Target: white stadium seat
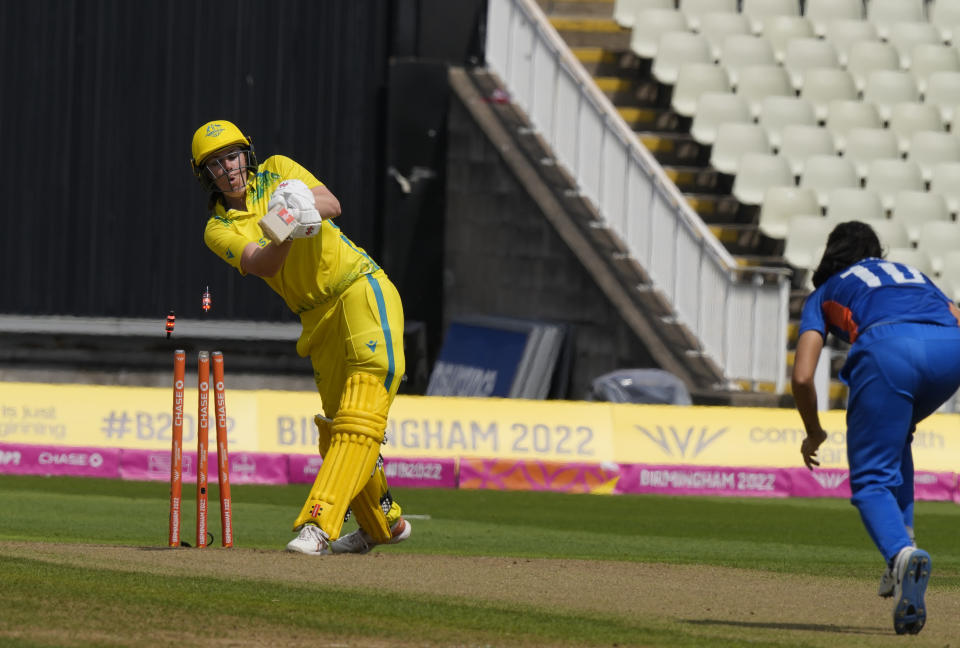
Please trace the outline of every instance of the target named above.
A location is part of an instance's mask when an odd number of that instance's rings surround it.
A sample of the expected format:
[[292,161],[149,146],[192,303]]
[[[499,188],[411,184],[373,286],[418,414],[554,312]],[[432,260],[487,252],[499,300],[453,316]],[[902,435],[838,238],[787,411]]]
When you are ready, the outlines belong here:
[[945,129],[939,109],[935,106],[928,104],[916,102],[902,102],[892,106],[888,127],[898,137],[898,146],[902,154],[909,154],[911,139],[914,134],[921,131],[944,131]]
[[741,11],[750,18],[753,31],[758,34],[762,33],[764,22],[768,17],[779,15],[790,15],[794,16],[801,15],[799,0],[742,0]]
[[906,22],[918,22],[926,20],[924,12],[924,0],[868,0],[866,8],[866,19],[876,25],[881,38],[888,38],[891,24]]
[[740,70],[744,67],[762,65],[773,66],[777,64],[773,49],[770,43],[762,37],[748,34],[733,34],[724,39],[720,53],[719,62],[727,72],[734,87],[738,86]]
[[854,128],[882,128],[883,124],[877,108],[870,102],[853,99],[841,99],[828,102],[825,118],[826,127],[834,137],[835,145],[838,151],[845,151],[847,133]]
[[714,13],[736,13],[738,10],[738,4],[737,0],[680,0],[678,8],[684,15],[691,30],[700,31],[702,27],[703,23],[702,19],[705,14]]
[[723,45],[727,37],[735,35],[751,35],[749,20],[741,13],[736,13],[710,13],[703,15],[700,27],[700,32],[707,40],[710,46],[712,57],[717,61],[721,60]]
[[943,266],[943,260],[946,253],[960,249],[960,224],[952,221],[938,220],[933,220],[920,224],[917,245],[917,249],[922,250],[930,259],[933,272],[939,274]]
[[777,62],[783,63],[789,41],[796,38],[812,38],[816,36],[811,23],[805,16],[777,15],[768,17],[764,23],[763,36],[771,43]]
[[893,105],[903,102],[919,102],[921,97],[913,75],[903,70],[874,70],[868,74],[863,92],[863,99],[875,104],[883,121],[888,121]]
[[712,145],[716,137],[716,132],[719,125],[726,122],[753,123],[749,105],[746,99],[733,93],[706,93],[700,96],[691,127],[691,134],[695,141],[701,144]]
[[846,70],[831,68],[816,68],[806,71],[804,78],[804,84],[799,95],[808,100],[813,104],[818,120],[822,121],[827,120],[828,106],[831,101],[838,100],[858,100],[858,93],[853,78]]
[[672,86],[676,82],[680,66],[687,63],[712,63],[713,59],[708,42],[704,36],[688,31],[670,31],[662,34],[658,43],[657,52],[654,57],[651,70],[655,79],[661,83]]
[[790,185],[769,187],[765,192],[758,221],[758,228],[765,235],[772,238],[781,239],[786,237],[789,218],[795,215],[820,215],[820,208],[816,194],[811,188],[803,188]]
[[775,96],[765,97],[760,104],[760,111],[758,123],[766,129],[772,147],[776,150],[780,148],[782,130],[788,125],[800,125],[817,126],[817,121],[813,106],[809,101],[800,97],[782,96]]
[[921,22],[898,22],[890,24],[888,42],[893,45],[900,57],[900,67],[905,70],[911,68],[911,56],[914,46],[921,44],[928,44],[941,45],[941,40],[939,32],[930,22],[923,21]]
[[821,68],[839,68],[840,66],[836,51],[833,45],[826,41],[815,37],[808,38],[795,38],[788,43],[783,62],[784,66],[789,73],[794,89],[799,90],[803,85],[804,74],[808,69]]
[[758,118],[761,110],[762,101],[769,96],[795,96],[787,73],[782,66],[774,65],[757,65],[755,66],[746,66],[739,71],[739,82],[735,91],[747,100],[754,118]]
[[845,142],[844,157],[854,163],[858,177],[862,180],[866,179],[869,163],[876,159],[901,159],[896,135],[887,128],[863,128],[857,127],[847,131],[844,137]]
[[960,58],[956,49],[952,46],[937,44],[919,44],[914,47],[911,54],[912,61],[910,71],[914,76],[921,94],[925,94],[929,77],[935,72],[944,71],[960,71]]
[[951,251],[944,254],[937,284],[945,293],[948,297],[956,302],[960,301],[960,251]]
[[674,0],[615,0],[613,15],[614,19],[621,27],[628,28],[634,28],[636,21],[636,17],[639,12],[646,9],[673,9],[675,6]]
[[786,160],[782,157],[774,154],[748,153],[741,156],[731,192],[734,197],[741,203],[745,205],[760,205],[763,201],[764,195],[767,189],[774,186],[789,186],[794,183],[794,179]]
[[925,190],[925,185],[919,165],[911,160],[895,159],[876,159],[869,163],[864,187],[876,191],[881,197],[884,207],[888,211],[893,210],[895,194],[902,190],[921,191]]
[[851,45],[848,51],[846,68],[853,77],[857,90],[862,92],[866,85],[866,81],[870,73],[876,70],[900,70],[900,60],[899,55],[894,47],[888,43],[880,41],[859,41]]
[[807,159],[804,165],[804,172],[800,180],[800,186],[813,189],[817,194],[819,204],[829,211],[829,195],[834,189],[846,187],[855,188],[860,186],[860,182],[853,165],[850,161],[836,155],[814,155]]
[[927,86],[923,101],[937,107],[940,111],[944,124],[951,126],[954,122],[954,118],[957,105],[960,105],[960,71],[939,71],[931,73],[927,79]]
[[805,15],[812,22],[815,32],[818,36],[825,36],[829,31],[830,23],[838,21],[865,21],[865,14],[862,0],[806,0],[805,7]]
[[952,215],[956,217],[960,211],[960,163],[942,163],[933,166],[929,191],[943,196]]
[[649,8],[638,12],[637,21],[631,30],[630,50],[642,59],[652,59],[657,55],[660,39],[663,33],[679,31],[686,29],[686,20],[682,14],[674,9],[664,8]]
[[941,38],[944,42],[956,44],[957,40],[954,35],[956,32],[955,28],[960,25],[960,0],[932,0],[929,6],[929,19],[931,23],[937,27],[940,32]]
[[879,196],[873,191],[856,187],[836,188],[829,193],[827,217],[836,222],[841,222],[850,220],[869,221],[886,220],[886,214]]
[[779,154],[788,161],[793,174],[798,177],[802,176],[808,159],[814,156],[835,154],[834,140],[830,133],[824,128],[817,125],[808,125],[794,124],[784,128],[782,132],[782,141]]
[[725,71],[714,63],[685,63],[680,66],[671,97],[671,106],[676,113],[686,117],[692,117],[695,113],[699,98],[703,94],[709,92],[726,92],[730,90],[729,80]]
[[901,263],[910,266],[931,278],[935,275],[933,264],[928,254],[921,249],[908,247],[894,247],[888,249],[885,258],[890,261]]
[[907,231],[901,223],[897,221],[887,220],[869,221],[869,224],[874,230],[880,240],[882,247],[887,249],[897,247],[911,247],[911,245]]
[[719,125],[714,143],[711,150],[710,163],[715,169],[723,173],[732,175],[737,173],[740,158],[747,153],[771,153],[771,148],[766,134],[761,126],[751,123],[732,123],[728,122]]
[[850,47],[855,43],[863,41],[880,41],[875,26],[865,20],[851,19],[839,19],[828,22],[824,39],[832,43],[837,50],[840,64],[847,67]]
[[901,222],[907,230],[911,243],[915,245],[918,241],[920,230],[924,223],[932,221],[939,221],[946,222],[950,221],[950,214],[945,201],[941,195],[921,189],[922,190],[903,190],[895,193],[893,207],[891,213],[891,220]]
[[832,223],[822,216],[797,215],[789,217],[784,253],[785,260],[794,268],[807,269],[812,269],[818,264],[828,236],[833,227]]
[[924,180],[928,182],[932,180],[934,167],[939,164],[951,162],[960,162],[960,139],[957,135],[941,131],[916,131],[911,138],[909,148],[909,158],[917,163],[920,167]]

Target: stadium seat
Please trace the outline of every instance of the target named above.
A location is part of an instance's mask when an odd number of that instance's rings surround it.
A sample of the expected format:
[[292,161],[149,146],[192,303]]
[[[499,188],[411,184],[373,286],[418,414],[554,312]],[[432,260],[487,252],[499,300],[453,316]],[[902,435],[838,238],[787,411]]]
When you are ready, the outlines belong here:
[[733,34],[724,39],[719,59],[719,63],[727,72],[733,86],[738,87],[740,72],[744,67],[761,65],[770,66],[778,65],[771,44],[765,39],[759,36],[743,34]]
[[900,60],[899,55],[894,47],[888,43],[880,41],[860,41],[852,44],[848,51],[846,68],[853,78],[858,92],[862,92],[866,85],[866,80],[870,73],[876,70],[900,70]]
[[805,99],[799,97],[783,96],[768,96],[761,101],[758,122],[767,132],[772,148],[777,151],[780,147],[782,130],[787,126],[796,124],[812,126],[817,126],[817,121],[812,104]]
[[834,189],[846,187],[855,189],[861,185],[853,165],[850,161],[835,155],[813,155],[804,162],[804,172],[800,179],[800,186],[813,189],[817,194],[819,204],[825,209],[829,210],[829,195]]
[[734,35],[751,35],[749,19],[741,13],[709,13],[703,15],[700,27],[700,33],[708,40],[713,58],[717,61],[721,61],[723,44],[727,37]]
[[781,148],[778,153],[787,160],[793,175],[800,177],[804,174],[805,166],[808,159],[817,155],[832,155],[836,153],[832,136],[825,128],[815,125],[794,124],[785,127],[782,132]]
[[866,6],[866,18],[877,27],[878,35],[883,39],[888,39],[891,24],[907,22],[919,22],[925,20],[924,9],[924,0],[869,0]]
[[755,66],[746,66],[739,71],[739,82],[735,91],[747,100],[753,117],[758,118],[760,113],[762,101],[769,96],[796,96],[790,83],[788,73],[779,65],[757,65]]
[[921,94],[926,94],[928,80],[931,74],[941,71],[960,71],[960,58],[956,49],[952,46],[937,44],[919,44],[914,47],[911,54],[912,61],[910,71],[914,76]]
[[774,15],[767,18],[764,22],[763,36],[770,42],[777,62],[783,64],[789,41],[796,38],[812,38],[816,37],[811,23],[805,16]]
[[940,33],[942,40],[947,43],[957,44],[957,39],[954,35],[958,26],[960,26],[960,0],[933,0],[928,7],[929,19],[931,23],[936,26]]
[[943,163],[933,166],[929,191],[943,196],[951,213],[955,218],[960,212],[960,163]]
[[804,78],[804,84],[799,95],[808,100],[813,104],[816,115],[819,121],[826,121],[829,102],[836,100],[857,100],[859,96],[853,78],[846,70],[831,68],[814,68],[806,71]]
[[645,59],[654,59],[657,53],[661,36],[665,33],[686,30],[686,20],[680,12],[670,8],[648,8],[640,11],[637,15],[637,20],[631,31],[630,44],[631,51],[639,57]]
[[764,22],[768,17],[779,15],[790,15],[795,16],[800,15],[800,5],[798,0],[742,0],[741,10],[751,21],[751,26],[754,33],[759,34],[763,33]]
[[919,239],[920,230],[924,223],[932,221],[950,222],[950,214],[945,201],[941,195],[923,190],[902,190],[895,193],[893,207],[891,213],[891,220],[901,222],[907,230],[911,244],[916,245]]
[[960,249],[960,224],[947,220],[933,220],[920,224],[917,243],[917,249],[921,250],[929,257],[933,272],[939,274],[943,266],[943,260],[946,253]]
[[833,227],[832,223],[822,216],[814,215],[793,215],[788,222],[784,253],[784,258],[792,267],[800,269],[813,269],[818,263],[828,236]]
[[856,187],[843,187],[829,191],[828,206],[826,216],[835,222],[854,220],[869,222],[886,219],[886,214],[879,196],[873,191]]
[[870,221],[869,225],[873,228],[879,239],[883,248],[888,249],[896,247],[912,247],[909,238],[907,231],[901,222],[889,220],[877,220],[875,221]]
[[657,52],[654,57],[651,71],[655,79],[661,83],[668,85],[676,84],[680,66],[687,63],[712,63],[713,59],[708,42],[704,36],[688,31],[670,31],[662,34],[658,43]]
[[702,18],[705,14],[714,13],[738,13],[738,4],[737,0],[680,0],[678,9],[684,14],[689,28],[694,31],[701,31],[703,23]]
[[845,68],[848,64],[850,47],[855,43],[863,41],[880,41],[875,25],[864,20],[848,19],[839,19],[828,22],[824,39],[832,43],[838,52],[838,59]]
[[805,7],[805,16],[812,22],[816,36],[826,36],[830,30],[829,25],[834,22],[841,21],[865,21],[865,14],[862,0],[806,0]]
[[726,92],[731,89],[726,72],[720,67],[712,63],[685,63],[680,66],[671,97],[671,106],[675,112],[684,117],[691,117],[695,114],[700,96],[707,92]]
[[864,187],[875,191],[879,194],[885,210],[889,211],[893,209],[895,194],[901,190],[924,191],[925,185],[919,165],[911,160],[895,159],[875,159],[869,163]]
[[939,109],[935,106],[929,104],[914,102],[902,102],[892,106],[888,127],[897,136],[898,146],[902,154],[909,154],[911,139],[914,133],[921,131],[946,131],[943,123]]
[[849,131],[855,128],[882,128],[883,124],[877,108],[870,102],[853,99],[841,99],[828,102],[825,118],[825,126],[834,138],[835,146],[838,151],[842,152],[846,150],[846,138]]
[[674,0],[615,0],[614,5],[613,18],[621,27],[628,28],[633,28],[636,23],[636,18],[637,14],[646,9],[673,9],[675,6]]
[[795,90],[802,88],[805,70],[814,68],[839,68],[840,66],[835,48],[827,41],[814,37],[808,38],[794,38],[789,41],[784,57],[783,64],[790,75],[791,82]]
[[769,142],[765,132],[761,126],[751,123],[733,123],[727,122],[719,125],[714,143],[711,150],[710,159],[711,166],[722,173],[731,174],[736,174],[740,159],[745,153],[762,153],[766,154],[771,152]]
[[897,22],[889,24],[889,32],[888,41],[896,50],[900,58],[900,67],[905,70],[910,69],[911,65],[911,55],[914,47],[919,44],[927,44],[942,45],[939,31],[931,23],[924,21],[919,22]]
[[896,135],[888,129],[882,128],[863,128],[857,127],[847,131],[844,137],[845,142],[844,157],[854,163],[858,177],[862,180],[866,179],[869,163],[874,159],[900,159],[900,154]]
[[753,123],[748,102],[742,97],[733,93],[706,93],[700,96],[691,127],[691,136],[700,144],[712,145],[716,138],[716,132],[719,125],[726,122]]
[[868,74],[863,92],[863,100],[875,103],[882,121],[888,122],[893,105],[902,102],[918,102],[922,100],[913,76],[909,72],[901,70],[874,70]]
[[956,303],[960,300],[960,251],[951,251],[944,254],[941,263],[941,267],[939,276],[937,280],[937,284],[946,295]]
[[940,110],[942,121],[949,127],[953,125],[956,108],[960,103],[960,71],[938,71],[930,74],[927,80],[926,92],[923,99],[924,102],[935,106]]
[[901,263],[910,266],[915,269],[932,278],[935,274],[932,261],[928,255],[922,249],[907,247],[894,247],[888,249],[885,258],[890,261]]
[[754,153],[747,153],[740,158],[731,193],[741,204],[753,206],[762,204],[767,188],[775,186],[791,186],[794,182],[794,178],[786,160],[780,156],[772,154]]
[[920,166],[923,177],[926,182],[931,182],[933,175],[933,168],[938,164],[952,162],[960,162],[960,137],[953,134],[941,131],[917,131],[911,137],[909,148],[909,159],[913,160]]
[[789,218],[795,215],[819,215],[821,210],[818,202],[816,193],[810,188],[803,188],[790,185],[783,186],[771,186],[765,192],[759,215],[758,228],[766,236],[777,239],[786,238]]

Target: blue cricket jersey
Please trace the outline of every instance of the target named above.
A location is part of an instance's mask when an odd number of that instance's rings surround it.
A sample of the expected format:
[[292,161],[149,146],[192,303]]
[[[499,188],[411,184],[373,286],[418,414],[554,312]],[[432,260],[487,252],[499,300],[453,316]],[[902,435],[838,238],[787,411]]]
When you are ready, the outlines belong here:
[[878,324],[900,322],[925,323],[955,327],[959,324],[949,309],[949,299],[928,277],[911,266],[878,258],[869,258],[860,261],[843,271],[836,273],[810,295],[805,302],[802,313],[799,334],[809,330],[819,331],[824,337],[830,331],[846,342],[853,343],[869,327]]

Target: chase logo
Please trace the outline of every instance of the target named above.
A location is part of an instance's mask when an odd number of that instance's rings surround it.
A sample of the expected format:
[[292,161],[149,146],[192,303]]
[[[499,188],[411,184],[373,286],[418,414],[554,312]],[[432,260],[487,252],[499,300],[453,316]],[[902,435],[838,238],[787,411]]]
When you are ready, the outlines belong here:
[[207,126],[205,135],[208,137],[217,137],[224,132],[224,128],[219,124],[214,123]]
[[655,433],[639,425],[635,425],[636,429],[647,437],[658,446],[667,456],[678,456],[684,458],[695,458],[700,454],[711,444],[727,432],[727,428],[722,428],[714,432],[703,426],[699,431],[692,427],[685,430],[679,430],[671,426],[663,427],[657,425]]

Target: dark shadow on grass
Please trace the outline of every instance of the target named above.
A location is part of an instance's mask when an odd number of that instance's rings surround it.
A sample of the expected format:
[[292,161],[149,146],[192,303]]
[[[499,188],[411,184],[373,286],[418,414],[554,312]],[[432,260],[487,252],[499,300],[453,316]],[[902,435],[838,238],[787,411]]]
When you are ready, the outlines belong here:
[[735,621],[712,619],[682,619],[683,622],[695,625],[716,626],[727,626],[747,628],[765,628],[779,630],[796,630],[833,633],[871,635],[887,635],[891,633],[883,631],[875,627],[862,627],[827,624],[813,624]]

